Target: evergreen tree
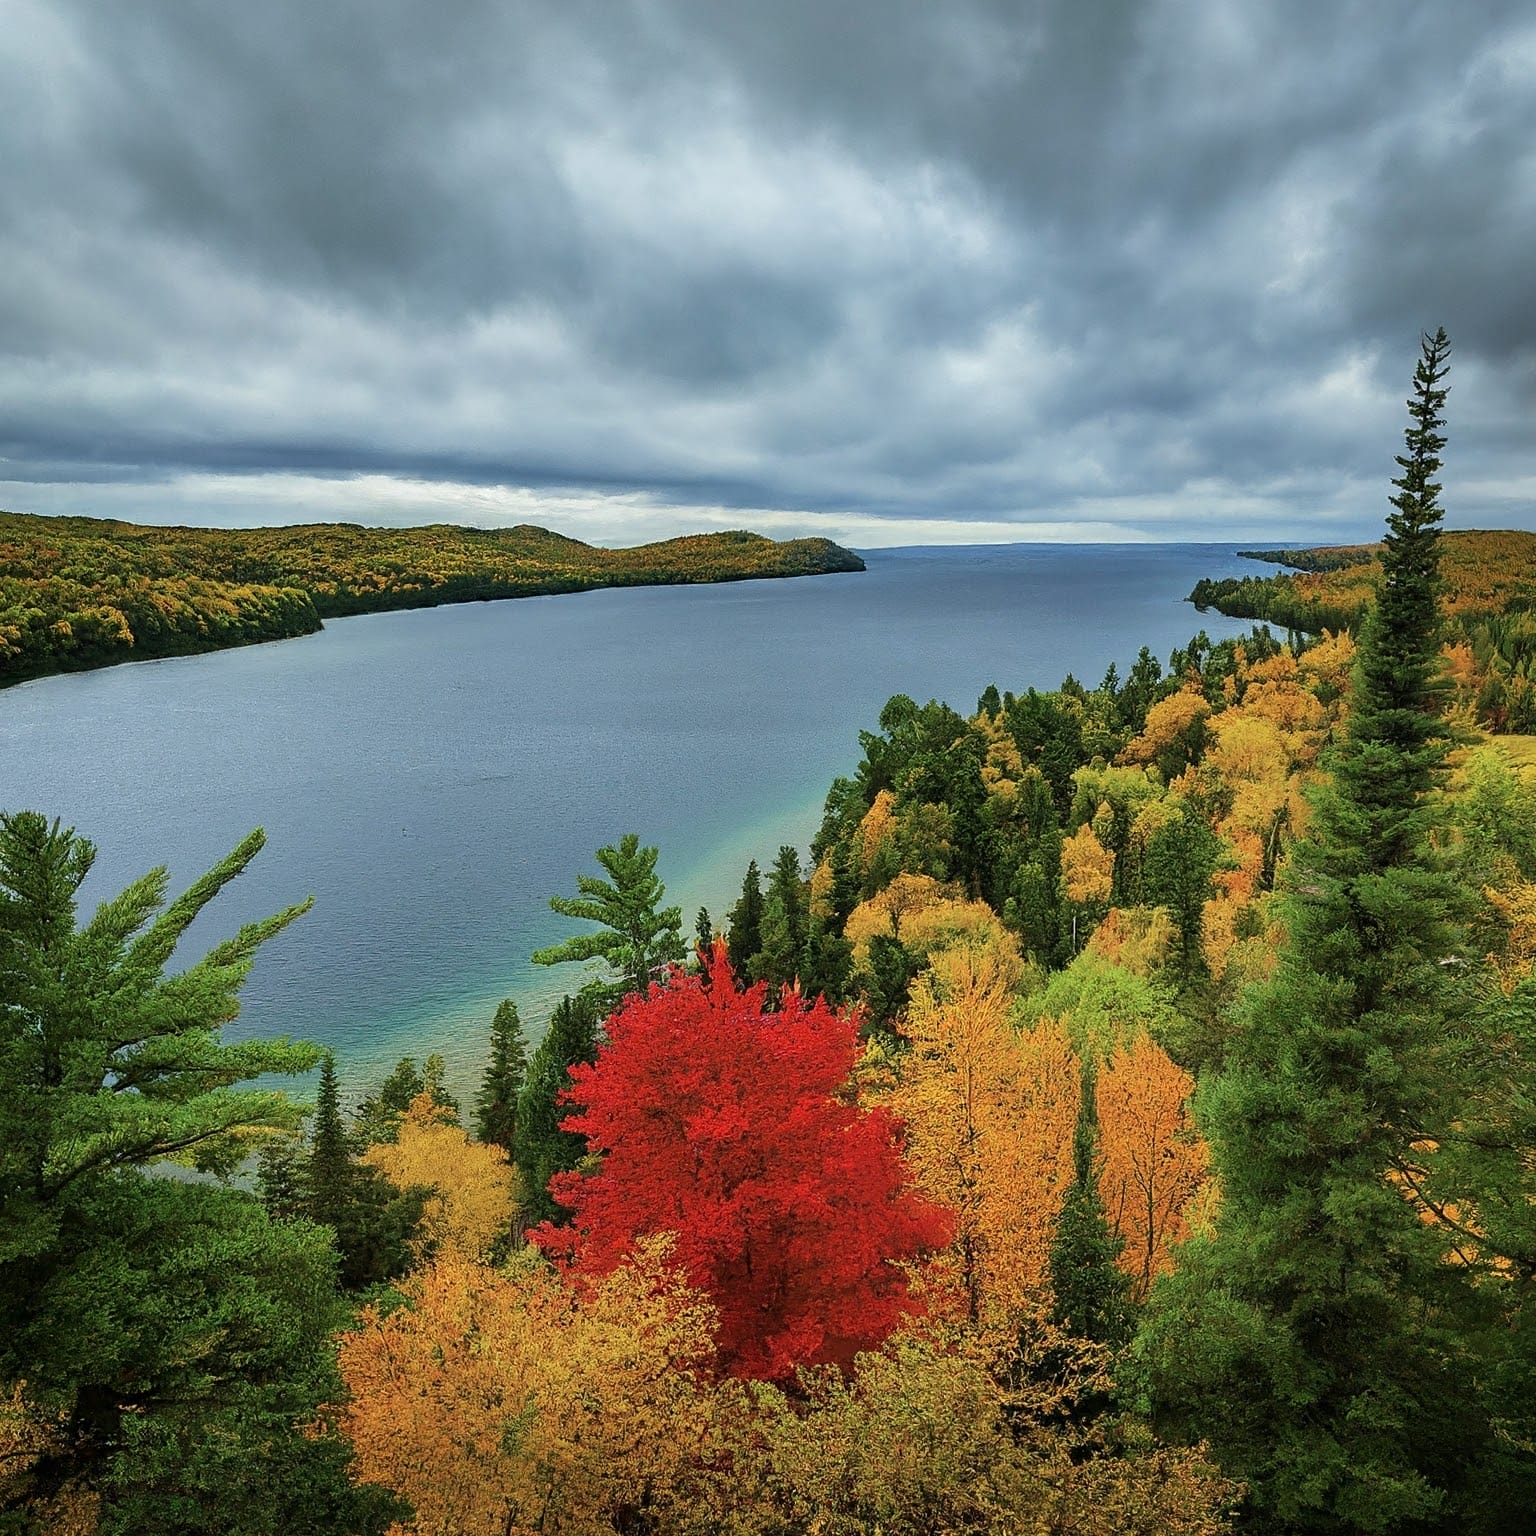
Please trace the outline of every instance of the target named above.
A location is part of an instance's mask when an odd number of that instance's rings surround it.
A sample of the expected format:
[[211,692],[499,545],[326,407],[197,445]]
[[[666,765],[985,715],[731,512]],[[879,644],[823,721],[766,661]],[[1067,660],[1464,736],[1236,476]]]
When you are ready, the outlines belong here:
[[920,964],[898,940],[888,935],[877,934],[870,940],[868,970],[865,978],[870,1028],[889,1032],[897,1018],[907,1006],[911,984],[920,970]]
[[392,1142],[397,1138],[399,1123],[413,1099],[425,1089],[426,1082],[414,1058],[401,1058],[385,1079],[371,1092],[363,1096],[353,1117],[351,1140],[353,1146],[360,1151],[373,1144]]
[[297,1137],[271,1137],[261,1148],[257,1155],[257,1191],[263,1206],[272,1220],[289,1221],[306,1216],[308,1204],[306,1160],[302,1143]]
[[1167,907],[1178,928],[1177,972],[1182,984],[1191,986],[1207,973],[1202,946],[1204,907],[1212,892],[1212,881],[1222,847],[1207,819],[1191,807],[1179,803],[1176,814],[1163,824],[1148,841],[1142,865],[1142,890],[1147,903]]
[[307,1175],[308,1213],[312,1219],[339,1231],[346,1222],[347,1212],[352,1202],[354,1164],[340,1106],[339,1091],[333,1053],[327,1052],[323,1058],[310,1139]]
[[733,971],[738,975],[747,976],[752,961],[762,948],[763,897],[760,873],[756,860],[751,860],[743,882],[741,896],[728,915],[728,955]]
[[603,988],[587,988],[574,997],[564,997],[553,1012],[546,1033],[533,1052],[517,1103],[517,1121],[513,1160],[526,1182],[525,1220],[528,1224],[557,1219],[564,1214],[547,1193],[551,1174],[576,1168],[587,1151],[584,1137],[561,1129],[569,1110],[558,1098],[570,1085],[569,1069],[575,1064],[595,1061],[607,999]]
[[801,874],[797,850],[787,845],[781,847],[768,881],[768,888],[764,897],[760,928],[760,948],[748,968],[750,979],[768,981],[771,988],[789,984],[799,975],[808,935],[808,902]]
[[609,877],[577,876],[578,897],[550,897],[550,907],[560,914],[601,925],[599,932],[582,934],[532,953],[533,962],[547,965],[601,959],[619,973],[618,993],[645,993],[659,970],[684,958],[679,907],[661,908],[665,888],[655,871],[658,849],[640,846],[637,834],[625,834],[618,845],[597,849],[595,857]]
[[1135,1329],[1135,1313],[1130,1298],[1130,1281],[1117,1264],[1123,1244],[1110,1225],[1098,1188],[1098,1137],[1094,1101],[1094,1069],[1091,1061],[1084,1061],[1083,1091],[1074,1143],[1074,1180],[1063,1203],[1050,1256],[1054,1321],[1075,1335],[1116,1348],[1126,1345]]
[[830,1003],[847,1002],[849,978],[852,968],[852,946],[832,924],[814,917],[810,918],[808,935],[799,970],[799,976],[804,995],[810,998],[825,996]]
[[504,999],[497,1007],[491,1026],[490,1056],[476,1100],[476,1133],[480,1142],[498,1144],[511,1155],[516,1141],[517,1103],[528,1069],[527,1047],[516,1004],[510,999]]
[[701,906],[698,910],[695,921],[695,948],[697,953],[707,957],[712,953],[715,936],[711,916],[706,906]]
[[60,1496],[99,1500],[99,1528],[105,1532],[234,1533],[380,1530],[345,1475],[348,1451],[331,1433],[301,1431],[337,1389],[328,1364],[328,1337],[341,1320],[334,1289],[334,1260],[324,1234],[306,1222],[271,1222],[254,1197],[235,1190],[147,1175],[148,1166],[173,1160],[214,1173],[232,1173],[258,1143],[296,1128],[302,1111],[281,1092],[239,1087],[258,1075],[308,1073],[321,1053],[286,1040],[223,1042],[220,1029],[238,1013],[238,993],[260,944],[294,920],[302,906],[248,926],[172,976],[164,970],[192,921],[262,846],[259,830],[181,896],[167,903],[166,871],[157,869],[76,925],[77,894],[95,858],[91,843],[32,812],[0,816],[0,1383],[24,1383],[27,1402],[48,1430],[46,1450],[28,1465],[7,1459],[5,1529],[29,1529],[27,1508]]
[[1158,1422],[1165,1431],[1210,1441],[1225,1471],[1249,1483],[1253,1525],[1266,1531],[1393,1532],[1455,1524],[1459,1485],[1488,1432],[1475,1399],[1478,1371],[1468,1346],[1481,1304],[1464,1267],[1449,1262],[1446,1227],[1422,1219],[1403,1182],[1425,1143],[1450,1135],[1467,1105],[1444,1067],[1457,1013],[1459,891],[1444,871],[1431,836],[1441,811],[1433,796],[1447,748],[1438,671],[1437,559],[1440,426],[1446,346],[1443,332],[1425,339],[1386,545],[1381,596],[1361,635],[1352,711],[1328,787],[1316,794],[1311,835],[1294,849],[1282,902],[1288,941],[1274,978],[1245,997],[1223,1069],[1202,1095],[1201,1112],[1223,1193],[1215,1239],[1186,1244],[1177,1273],[1158,1285],[1139,1349]]
[[[329,1052],[322,1062],[304,1183],[307,1190],[307,1216],[331,1230],[339,1257],[339,1278],[344,1290],[359,1290],[400,1276],[411,1263],[410,1243],[418,1228],[428,1190],[398,1190],[374,1169],[355,1161],[340,1107],[334,1060]],[[398,1120],[389,1122],[397,1135]]]

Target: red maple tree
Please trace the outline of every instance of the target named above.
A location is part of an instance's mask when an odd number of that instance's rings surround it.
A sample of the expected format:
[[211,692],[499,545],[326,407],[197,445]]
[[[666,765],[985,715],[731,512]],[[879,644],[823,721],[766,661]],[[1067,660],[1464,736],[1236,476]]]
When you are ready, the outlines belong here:
[[607,1040],[593,1065],[575,1067],[567,1097],[581,1112],[567,1121],[603,1159],[593,1173],[562,1173],[551,1180],[551,1193],[575,1214],[570,1228],[536,1227],[528,1237],[579,1274],[602,1276],[618,1266],[645,1234],[675,1232],[674,1259],[719,1309],[719,1360],[724,1371],[745,1378],[783,1380],[802,1364],[847,1363],[858,1350],[876,1346],[915,1305],[898,1262],[948,1242],[950,1214],[911,1189],[901,1151],[901,1122],[885,1108],[860,1109],[847,1085],[859,1052],[857,1016],[785,991],[778,1012],[765,1012],[765,985],[739,990],[722,945],[717,945],[704,976],[675,975],[644,998],[632,996],[607,1025]]

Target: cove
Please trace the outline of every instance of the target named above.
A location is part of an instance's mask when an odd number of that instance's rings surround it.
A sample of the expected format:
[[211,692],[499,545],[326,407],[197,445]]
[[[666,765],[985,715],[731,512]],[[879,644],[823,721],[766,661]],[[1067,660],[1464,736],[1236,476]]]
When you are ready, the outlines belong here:
[[531,967],[528,953],[573,931],[546,903],[594,868],[591,851],[631,830],[661,849],[660,871],[690,933],[699,904],[721,921],[751,856],[766,867],[782,842],[806,848],[831,779],[859,762],[859,737],[894,692],[942,699],[968,714],[984,686],[1054,688],[1069,671],[1091,687],[1114,661],[1124,673],[1144,644],[1162,661],[1201,628],[1217,639],[1251,627],[1181,601],[1197,579],[1244,573],[1234,544],[1106,546],[1024,545],[865,551],[866,572],[707,586],[617,589],[330,620],[321,634],[235,650],[41,679],[0,693],[0,807],[55,815],[97,843],[100,856],[83,893],[85,911],[161,862],[178,891],[260,824],[268,846],[187,934],[184,964],[237,926],[313,894],[314,909],[260,952],[229,1038],[290,1033],[335,1047],[344,1084],[355,1090],[404,1055],[443,1051],[457,1092],[471,1091],[496,1001],[511,994],[536,1037],[553,1002],[580,982],[575,967]]

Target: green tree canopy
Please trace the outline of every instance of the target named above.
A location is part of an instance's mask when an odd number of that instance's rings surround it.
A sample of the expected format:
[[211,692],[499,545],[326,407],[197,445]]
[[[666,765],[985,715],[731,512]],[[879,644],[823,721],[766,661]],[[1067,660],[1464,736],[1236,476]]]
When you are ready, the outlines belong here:
[[27,1403],[50,1428],[43,1453],[0,1493],[0,1525],[16,1530],[3,1507],[18,1500],[22,1512],[63,1493],[99,1498],[103,1532],[306,1532],[380,1529],[345,1479],[346,1450],[332,1435],[301,1430],[336,1389],[326,1339],[340,1321],[329,1236],[310,1222],[273,1223],[249,1194],[146,1174],[149,1165],[172,1160],[216,1173],[232,1171],[257,1144],[292,1133],[302,1113],[283,1093],[237,1086],[259,1074],[309,1072],[321,1052],[289,1041],[222,1041],[255,950],[305,910],[301,905],[247,927],[177,974],[164,971],[188,925],[261,848],[260,831],[169,904],[163,868],[135,883],[78,927],[76,897],[95,856],[90,842],[32,812],[0,815],[0,1384],[24,1383]]
[[640,847],[637,834],[624,834],[617,847],[600,847],[594,856],[609,877],[577,876],[578,897],[550,897],[550,907],[560,914],[600,925],[598,932],[576,935],[562,943],[533,952],[533,962],[546,965],[601,959],[618,972],[623,991],[645,993],[657,968],[683,960],[680,907],[661,908],[666,889],[656,873],[657,847]]

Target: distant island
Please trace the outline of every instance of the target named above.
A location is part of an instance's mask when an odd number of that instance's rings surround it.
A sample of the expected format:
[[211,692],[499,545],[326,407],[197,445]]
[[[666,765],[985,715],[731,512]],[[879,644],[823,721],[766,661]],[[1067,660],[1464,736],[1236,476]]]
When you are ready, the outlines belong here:
[[625,549],[603,549],[531,524],[493,530],[442,524],[397,530],[336,523],[238,529],[145,526],[109,520],[0,512],[0,687],[46,674],[201,652],[313,633],[326,618],[445,604],[574,592],[617,586],[704,583],[864,570],[859,556],[822,537],[778,542],[746,530],[692,535]]

